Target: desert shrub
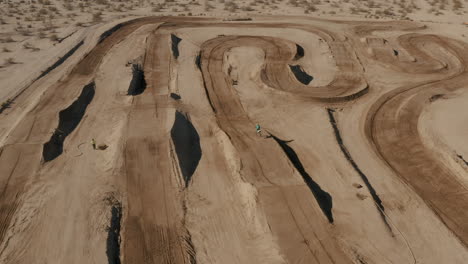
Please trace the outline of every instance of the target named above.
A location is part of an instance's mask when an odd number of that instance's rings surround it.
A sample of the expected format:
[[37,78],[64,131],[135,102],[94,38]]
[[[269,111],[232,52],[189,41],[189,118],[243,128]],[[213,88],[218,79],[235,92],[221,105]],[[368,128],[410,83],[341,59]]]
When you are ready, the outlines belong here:
[[10,36],[6,38],[3,40],[3,41],[7,43],[11,43],[16,41]]
[[236,13],[239,8],[239,6],[235,3],[232,1],[228,2],[225,3],[225,8],[223,9],[230,11],[228,12]]
[[[25,47],[26,49],[30,49],[34,52],[38,51],[41,49],[39,48],[38,48],[28,43],[27,42],[27,47]],[[24,45],[22,46],[24,47]]]
[[214,6],[207,2],[206,1],[204,9],[205,11],[209,11],[215,8],[214,7]]
[[49,39],[52,41],[58,41],[58,36],[55,34],[51,34],[53,35],[49,36]]
[[462,8],[463,6],[462,2],[459,0],[453,0],[453,10],[457,11],[458,10]]
[[28,49],[32,49],[33,47],[29,42],[25,42],[23,45],[23,48]]
[[21,33],[22,36],[31,36],[32,34],[30,30],[22,30]]
[[98,13],[94,13],[92,18],[93,20],[93,22],[98,22],[102,21],[102,13],[100,12],[96,12]]
[[44,16],[48,14],[48,13],[47,9],[43,8],[39,10],[38,13],[39,15]]
[[10,57],[5,59],[5,63],[3,64],[7,65],[16,64],[16,60],[15,62],[14,58]]
[[317,10],[318,9],[314,6],[316,5],[311,4],[310,3],[306,9],[307,12],[316,12]]
[[394,16],[395,15],[393,11],[389,9],[385,9],[383,12],[384,15],[390,16]]
[[72,11],[73,9],[73,5],[70,3],[66,3],[64,6],[65,9],[69,11]]

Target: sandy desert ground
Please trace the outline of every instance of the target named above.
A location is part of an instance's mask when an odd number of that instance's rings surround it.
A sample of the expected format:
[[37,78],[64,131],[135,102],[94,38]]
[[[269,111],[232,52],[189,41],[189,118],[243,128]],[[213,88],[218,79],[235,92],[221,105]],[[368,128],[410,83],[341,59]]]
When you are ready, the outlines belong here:
[[[0,263],[191,263],[250,263],[463,264],[468,263],[468,36],[467,2],[454,0],[408,1],[185,1],[3,1],[0,10],[0,157]],[[256,123],[262,126],[262,134],[256,134]]]

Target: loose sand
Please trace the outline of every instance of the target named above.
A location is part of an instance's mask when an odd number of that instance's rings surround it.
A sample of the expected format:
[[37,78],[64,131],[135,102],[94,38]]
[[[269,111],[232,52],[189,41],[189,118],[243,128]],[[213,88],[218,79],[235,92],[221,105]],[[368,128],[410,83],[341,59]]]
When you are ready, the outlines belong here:
[[[467,8],[456,1],[420,1],[399,2],[344,1],[204,2],[124,2],[100,1],[96,3],[51,1],[2,3],[1,38],[0,98],[3,103],[0,113],[0,263],[438,263],[463,264],[468,258],[468,100],[468,28],[462,24]],[[312,79],[308,85],[289,66],[294,66]],[[93,150],[91,140],[109,146],[104,150]],[[254,130],[257,123],[263,128],[260,135]]]

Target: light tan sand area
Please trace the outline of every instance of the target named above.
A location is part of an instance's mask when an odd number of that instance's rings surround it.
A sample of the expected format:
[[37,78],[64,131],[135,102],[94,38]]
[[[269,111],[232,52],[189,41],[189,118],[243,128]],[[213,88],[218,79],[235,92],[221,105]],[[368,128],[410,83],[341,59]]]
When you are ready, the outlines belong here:
[[45,52],[32,64],[11,66],[14,73],[2,81],[0,120],[0,263],[76,263],[175,264],[316,263],[397,264],[433,263],[464,264],[468,259],[468,43],[464,39],[421,22],[407,21],[349,21],[293,16],[252,16],[235,18],[146,16],[97,24],[80,30],[59,44],[53,56]]

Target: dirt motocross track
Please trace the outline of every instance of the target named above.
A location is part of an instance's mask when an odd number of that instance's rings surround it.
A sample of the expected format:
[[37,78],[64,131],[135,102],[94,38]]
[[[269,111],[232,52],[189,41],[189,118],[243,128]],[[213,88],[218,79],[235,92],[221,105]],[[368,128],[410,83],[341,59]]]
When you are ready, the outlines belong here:
[[[465,263],[468,258],[468,149],[467,145],[468,44],[432,32],[421,24],[410,22],[351,22],[307,19],[299,17],[259,17],[249,21],[164,17],[149,17],[124,22],[106,31],[88,37],[68,59],[24,89],[0,116],[0,263],[377,263]],[[91,138],[110,147],[105,150],[92,150]],[[262,135],[256,135],[256,123],[262,126]]]

